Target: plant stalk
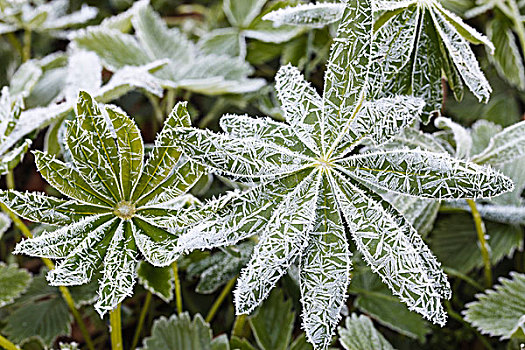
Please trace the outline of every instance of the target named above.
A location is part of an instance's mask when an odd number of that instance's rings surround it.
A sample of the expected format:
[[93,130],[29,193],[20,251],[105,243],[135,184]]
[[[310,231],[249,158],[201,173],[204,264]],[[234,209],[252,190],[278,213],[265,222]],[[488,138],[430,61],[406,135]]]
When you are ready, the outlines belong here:
[[21,57],[23,56],[23,50],[22,46],[14,33],[11,32],[6,34],[8,40],[13,47],[14,47]]
[[148,312],[151,303],[152,297],[152,293],[148,291],[144,301],[137,325],[132,343],[131,349],[135,349],[138,343],[143,326],[147,312]]
[[207,315],[205,321],[209,323],[213,319],[226,297],[230,292],[234,285],[237,278],[236,276],[229,281],[223,289],[218,297],[210,309],[210,310]]
[[485,227],[480,214],[477,208],[475,201],[467,198],[467,202],[471,210],[471,212],[474,222],[477,234],[483,261],[484,265],[484,269],[485,281],[487,287],[492,287],[492,276],[490,256],[489,247],[488,243],[485,237],[486,234]]
[[121,325],[121,304],[119,303],[114,309],[110,311],[110,330],[111,346],[112,350],[123,350],[122,338]]
[[232,333],[232,337],[236,336],[240,338],[242,337],[244,332],[243,331],[245,326],[247,314],[241,314],[241,315],[237,315],[237,316],[234,323]]
[[176,301],[177,313],[180,315],[183,311],[182,297],[181,288],[180,282],[178,274],[178,266],[176,261],[172,262],[172,267],[174,275],[175,293]]
[[31,57],[31,34],[32,34],[30,29],[26,29],[24,30],[23,41],[22,59],[22,63],[28,61]]
[[6,184],[8,189],[15,189],[15,183],[14,176],[12,171],[9,171],[6,175]]
[[[81,316],[75,305],[72,297],[68,288],[64,286],[60,286],[59,289],[61,293],[64,300],[68,306],[83,336],[87,346],[89,350],[95,350],[93,342],[82,317]],[[31,232],[18,216],[11,211],[4,203],[0,203],[0,207],[11,219],[15,225],[22,233],[26,238],[34,238]],[[45,258],[41,258],[41,259],[48,269],[51,270],[55,268],[54,263],[49,259]]]
[[14,344],[4,337],[0,335],[0,347],[1,347],[7,350],[20,350],[20,348],[16,345]]

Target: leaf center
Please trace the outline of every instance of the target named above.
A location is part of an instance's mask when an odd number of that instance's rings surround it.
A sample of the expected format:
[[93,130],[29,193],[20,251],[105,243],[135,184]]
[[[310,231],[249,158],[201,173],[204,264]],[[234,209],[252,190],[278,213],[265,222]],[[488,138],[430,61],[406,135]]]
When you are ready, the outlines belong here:
[[316,168],[319,168],[327,171],[334,167],[333,163],[329,160],[324,159],[326,158],[320,157],[322,158],[318,158],[316,163],[314,164]]
[[135,206],[132,202],[126,201],[120,201],[116,206],[114,210],[114,214],[119,217],[125,220],[127,220],[131,219],[134,215],[136,211]]

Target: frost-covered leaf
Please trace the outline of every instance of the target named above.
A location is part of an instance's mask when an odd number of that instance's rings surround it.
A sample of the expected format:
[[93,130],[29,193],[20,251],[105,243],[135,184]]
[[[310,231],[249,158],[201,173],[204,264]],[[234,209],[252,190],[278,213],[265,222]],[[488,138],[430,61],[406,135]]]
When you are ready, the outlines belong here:
[[492,137],[487,148],[482,151],[481,153],[476,155],[472,160],[477,163],[483,164],[500,165],[510,162],[522,157],[525,153],[525,121],[522,121],[506,128]]
[[341,343],[346,350],[392,350],[394,349],[387,340],[383,337],[381,333],[375,329],[371,320],[367,317],[363,315],[358,316],[352,312],[352,315],[346,318],[345,327],[339,327],[338,331],[339,333]]
[[295,315],[292,311],[292,300],[284,300],[284,295],[280,289],[275,289],[268,298],[257,310],[256,314],[249,319],[250,325],[255,337],[256,342],[262,350],[286,350],[291,339],[294,323]]
[[173,299],[174,277],[173,269],[171,266],[165,267],[156,267],[144,261],[140,261],[137,268],[138,282],[146,289],[168,303]]
[[514,337],[523,339],[525,330],[525,275],[515,272],[510,272],[511,279],[505,278],[500,278],[498,285],[482,294],[477,294],[478,301],[472,302],[466,305],[467,309],[463,312],[466,321],[470,323],[475,327],[483,334],[487,334],[491,336],[498,336],[502,339],[508,339]]
[[31,282],[32,277],[31,274],[24,269],[19,268],[15,265],[7,265],[3,263],[0,263],[0,307],[10,304],[18,297],[25,292]]
[[489,198],[496,195],[513,190],[513,181],[494,169],[452,158],[447,155],[416,150],[396,150],[392,151],[368,153],[344,159],[338,162],[345,173],[357,180],[385,190],[419,197],[439,199],[456,198]]
[[[65,125],[69,161],[63,162],[46,153],[35,152],[37,167],[50,184],[69,198],[64,200],[35,193],[22,193],[15,191],[0,192],[0,200],[8,207],[25,218],[35,221],[58,226],[55,231],[46,231],[37,237],[23,241],[15,248],[15,253],[59,259],[55,268],[46,275],[51,285],[79,285],[88,283],[98,272],[102,272],[99,282],[98,299],[95,307],[101,316],[133,293],[136,276],[136,267],[140,251],[148,262],[157,265],[168,265],[179,256],[176,249],[177,235],[167,230],[191,221],[183,212],[188,192],[202,174],[202,169],[189,161],[179,162],[180,154],[169,141],[174,127],[184,125],[180,118],[189,118],[184,104],[179,105],[160,135],[145,166],[142,136],[134,123],[123,111],[113,106],[100,107],[87,92],[80,92],[76,118]],[[131,195],[142,180],[139,195],[145,194],[138,198]]]
[[382,195],[386,200],[394,206],[424,238],[432,229],[439,210],[440,202],[434,200],[408,196],[389,193],[391,194]]
[[0,213],[0,239],[2,238],[4,234],[10,227],[12,222],[8,215],[4,213]]
[[469,131],[461,126],[461,125],[454,122],[451,119],[442,117],[435,118],[435,126],[441,129],[446,129],[450,130],[453,134],[455,143],[455,155],[459,158],[463,159],[467,159],[470,157],[472,146],[473,141]]
[[235,26],[241,27],[246,27],[250,25],[250,24],[260,12],[262,8],[266,2],[266,0],[225,0],[223,3],[223,9],[230,23]]
[[300,4],[293,7],[289,7],[270,12],[263,17],[264,20],[272,21],[276,27],[283,25],[293,25],[308,26],[314,28],[321,28],[329,24],[339,21],[342,17],[344,8],[344,4],[340,3],[333,3],[323,2],[325,3],[309,4]]
[[106,67],[114,72],[127,66],[142,66],[163,59],[167,60],[166,66],[152,74],[162,81],[163,86],[173,88],[179,88],[211,95],[226,93],[241,93],[253,91],[259,89],[265,82],[261,79],[247,79],[253,73],[253,69],[246,63],[225,55],[207,54],[203,52],[182,33],[177,29],[169,29],[156,12],[145,3],[136,7],[135,12],[131,19],[136,35],[125,34],[116,29],[109,29],[105,26],[91,27],[84,31],[76,34],[74,38],[75,42],[80,48],[95,52],[101,59]]
[[229,350],[230,348],[226,336],[220,336],[212,339],[212,332],[208,323],[204,321],[200,314],[197,314],[192,321],[188,313],[183,313],[179,315],[173,315],[168,318],[162,316],[154,322],[150,336],[145,338],[142,345],[141,350],[165,349],[181,349],[204,350]]
[[223,285],[237,276],[243,266],[248,262],[253,249],[254,243],[250,241],[246,241],[234,247],[235,251],[238,255],[233,255],[227,252],[221,251],[215,253],[210,256],[196,262],[191,263],[186,270],[188,280],[200,275],[200,280],[195,290],[199,293],[206,294],[210,294],[215,292]]

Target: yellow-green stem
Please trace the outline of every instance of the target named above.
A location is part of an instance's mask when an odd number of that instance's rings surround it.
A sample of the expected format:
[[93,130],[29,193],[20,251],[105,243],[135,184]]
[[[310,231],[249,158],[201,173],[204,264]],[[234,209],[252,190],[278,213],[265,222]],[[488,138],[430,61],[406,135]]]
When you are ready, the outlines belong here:
[[238,315],[235,320],[232,332],[232,336],[242,337],[243,335],[247,315],[245,314],[241,314],[243,315]]
[[110,332],[111,344],[112,350],[123,350],[122,338],[121,327],[121,304],[119,303],[114,309],[110,311]]
[[169,115],[171,112],[175,104],[176,94],[176,90],[171,88],[169,89],[168,90],[166,96],[166,115]]
[[492,275],[490,257],[489,248],[488,243],[485,237],[486,233],[485,231],[485,227],[480,214],[477,208],[475,201],[468,199],[467,202],[471,210],[471,212],[474,222],[480,246],[481,253],[484,265],[484,269],[485,281],[487,287],[492,287]]
[[152,293],[148,291],[144,301],[137,325],[132,343],[131,349],[135,349],[138,343],[143,326],[147,312],[148,312],[151,303],[152,297]]
[[[66,303],[70,309],[77,324],[83,336],[87,346],[89,350],[95,350],[93,342],[82,317],[76,307],[73,300],[68,288],[64,286],[60,286],[59,289]],[[33,236],[31,232],[18,216],[11,211],[6,205],[0,202],[0,207],[11,219],[15,225],[22,233],[26,238],[32,238]],[[50,260],[46,258],[41,258],[43,262],[50,271],[55,268],[54,263]]]
[[24,30],[23,41],[22,61],[23,62],[25,62],[31,58],[31,30],[29,29]]
[[182,298],[181,287],[179,278],[178,273],[178,268],[177,263],[176,261],[172,263],[172,267],[174,275],[175,293],[176,301],[176,305],[178,314],[181,314],[183,310],[182,302]]
[[206,317],[205,321],[209,323],[213,319],[219,308],[222,304],[224,300],[229,293],[233,287],[237,278],[236,276],[229,281],[223,289],[218,297],[212,306]]
[[14,344],[4,337],[0,335],[0,347],[4,348],[6,350],[20,350],[20,348]]
[[12,171],[9,171],[6,175],[6,184],[8,189],[15,189],[15,185],[14,176]]

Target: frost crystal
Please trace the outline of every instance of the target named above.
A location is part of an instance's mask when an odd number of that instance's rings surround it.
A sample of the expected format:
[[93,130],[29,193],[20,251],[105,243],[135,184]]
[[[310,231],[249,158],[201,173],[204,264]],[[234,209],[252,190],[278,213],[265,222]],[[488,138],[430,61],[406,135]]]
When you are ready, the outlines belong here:
[[[407,195],[433,199],[491,197],[510,190],[513,182],[493,169],[453,158],[443,153],[402,149],[384,150],[381,145],[400,133],[422,113],[423,103],[420,99],[406,96],[376,97],[368,84],[373,57],[371,43],[373,33],[371,3],[364,1],[352,0],[344,3],[344,11],[327,67],[323,97],[319,96],[296,68],[289,66],[282,67],[276,77],[277,94],[286,118],[286,123],[243,116],[227,115],[221,119],[222,134],[188,127],[177,128],[173,134],[176,143],[189,158],[218,173],[225,174],[251,185],[245,192],[235,191],[205,204],[199,212],[190,214],[197,223],[192,225],[179,237],[177,249],[185,251],[233,245],[250,236],[259,235],[260,239],[247,266],[242,271],[234,294],[237,313],[249,313],[267,297],[275,284],[294,261],[298,260],[303,310],[303,325],[309,341],[318,349],[325,349],[329,344],[345,300],[350,277],[351,259],[342,219],[347,222],[352,238],[370,266],[408,307],[442,326],[447,318],[440,301],[450,297],[450,288],[445,275],[430,250],[405,218],[377,194],[378,187]],[[377,151],[359,155],[351,153],[365,139],[377,147]]]
[[65,139],[68,150],[73,159],[72,163],[64,163],[45,153],[35,151],[36,164],[44,179],[71,200],[64,200],[36,193],[22,193],[15,191],[4,191],[0,193],[0,200],[14,212],[29,220],[60,226],[57,230],[44,233],[35,238],[25,240],[16,246],[15,253],[58,259],[57,267],[48,273],[47,278],[51,285],[77,285],[87,283],[96,271],[102,271],[102,277],[99,281],[98,299],[95,306],[101,316],[131,294],[135,283],[136,267],[140,252],[146,261],[156,266],[167,266],[179,256],[176,250],[177,234],[164,229],[168,227],[176,228],[183,221],[180,217],[181,209],[165,205],[178,197],[182,198],[201,176],[201,167],[184,159],[171,143],[175,128],[189,125],[189,117],[183,104],[178,104],[168,118],[162,131],[158,134],[155,145],[148,158],[144,161],[144,146],[140,132],[134,122],[121,110],[114,106],[106,106],[102,110],[88,93],[81,91],[78,101],[76,119],[68,123]]

